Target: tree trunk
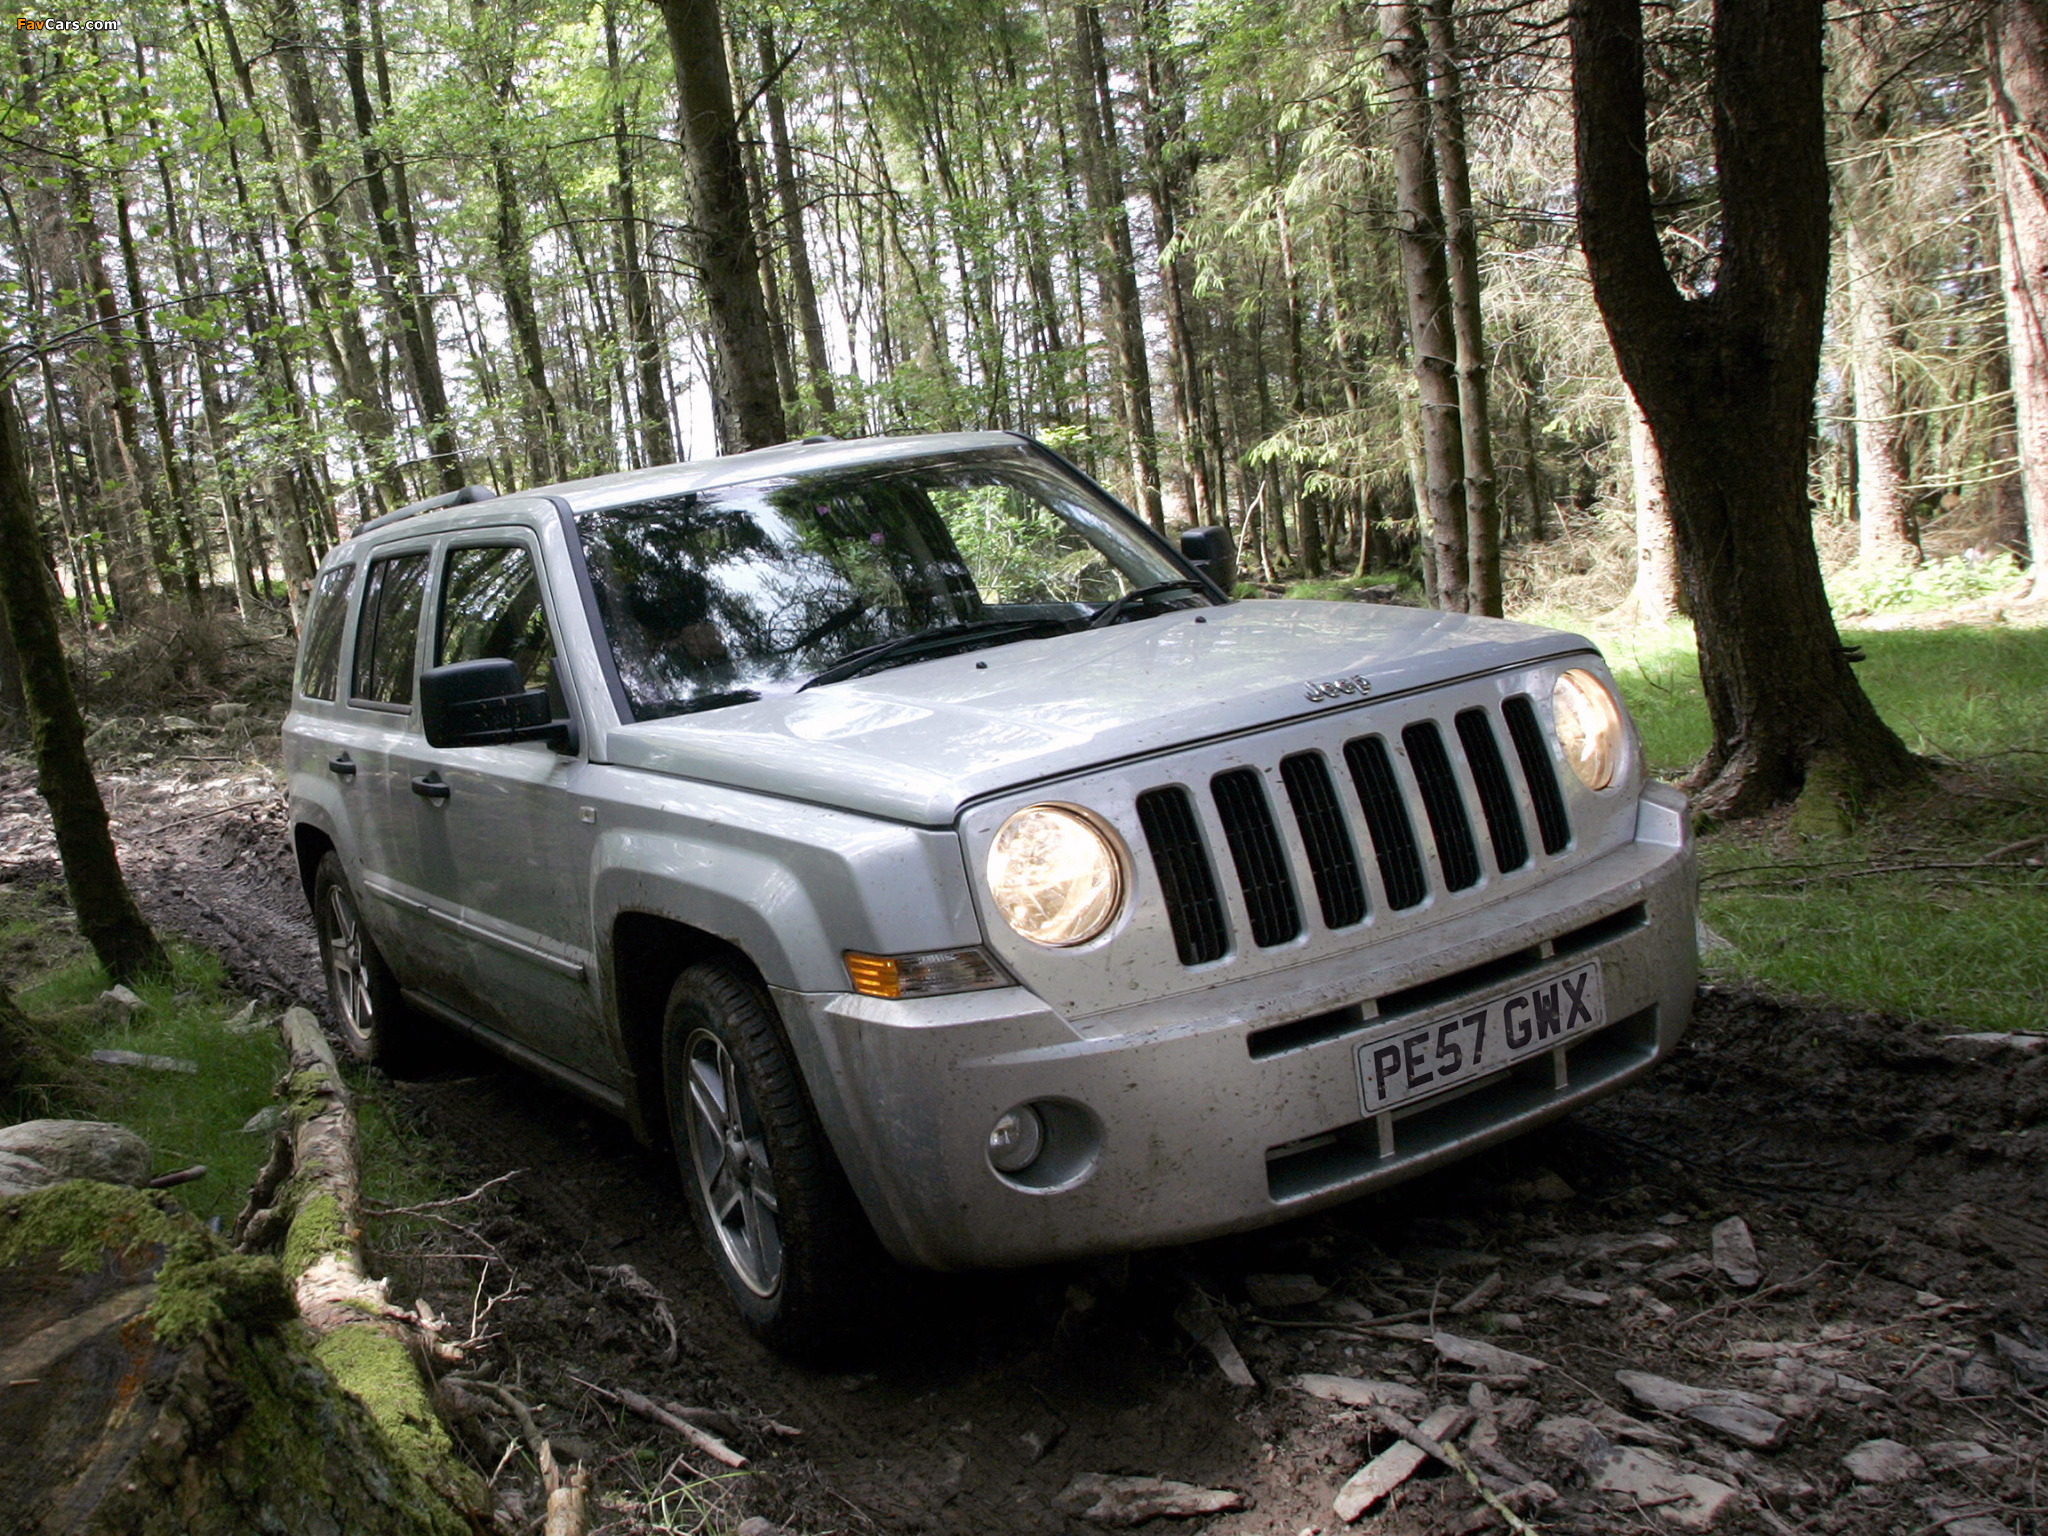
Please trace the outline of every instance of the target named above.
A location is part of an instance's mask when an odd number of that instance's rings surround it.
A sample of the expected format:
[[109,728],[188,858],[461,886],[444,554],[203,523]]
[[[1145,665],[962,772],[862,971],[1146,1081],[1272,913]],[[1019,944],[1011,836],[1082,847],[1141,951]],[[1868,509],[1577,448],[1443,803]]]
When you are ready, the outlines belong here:
[[1824,318],[1829,242],[1820,0],[1720,0],[1714,19],[1713,129],[1721,198],[1721,257],[1712,295],[1684,298],[1664,260],[1650,192],[1641,0],[1573,0],[1570,25],[1576,119],[1580,230],[1595,293],[1623,375],[1649,419],[1660,451],[1715,741],[1689,780],[1708,812],[1739,817],[1797,797],[1810,780],[1852,800],[1868,788],[1912,781],[1922,770],[1861,691],[1833,623],[1813,541],[1806,482],[1814,395]]
[[1413,363],[1419,389],[1427,503],[1433,535],[1437,606],[1446,611],[1463,612],[1470,606],[1468,575],[1470,562],[1464,448],[1454,342],[1451,337],[1452,303],[1445,251],[1443,219],[1429,131],[1429,104],[1424,84],[1424,46],[1414,6],[1406,0],[1384,0],[1379,9],[1384,41],[1381,51],[1389,92],[1389,136],[1397,183],[1399,242]]
[[687,178],[691,191],[693,252],[710,321],[714,387],[737,450],[754,449],[784,441],[788,434],[776,377],[766,309],[760,286],[740,144],[717,0],[661,0],[676,75]]
[[1856,505],[1859,522],[1859,557],[1868,563],[1918,563],[1920,553],[1912,535],[1901,450],[1901,420],[1891,374],[1892,329],[1882,261],[1852,206],[1844,228],[1845,270],[1843,287],[1849,316],[1851,375],[1855,406]]
[[2048,594],[2048,7],[2039,0],[1998,0],[1986,23],[1992,113],[1997,130],[1994,159],[2000,218],[2000,249],[2022,495],[2024,500],[2034,595]]
[[85,731],[66,662],[43,551],[26,440],[11,388],[0,387],[0,603],[20,664],[38,768],[38,789],[48,805],[70,895],[81,930],[109,976],[120,983],[168,971],[168,958],[131,896],[118,864],[105,810],[85,747]]
[[1073,6],[1075,45],[1072,61],[1083,177],[1095,236],[1095,264],[1123,405],[1136,510],[1157,530],[1164,531],[1149,363],[1120,155],[1110,97],[1099,10],[1092,3]]
[[1424,0],[1430,51],[1430,87],[1434,140],[1447,234],[1447,259],[1458,383],[1459,421],[1465,482],[1469,612],[1502,617],[1503,599],[1500,559],[1501,523],[1488,401],[1488,354],[1484,342],[1477,226],[1471,195],[1461,75],[1457,66],[1450,0]]
[[1663,623],[1683,611],[1677,560],[1662,463],[1648,419],[1631,394],[1628,400],[1628,441],[1631,462],[1637,562],[1630,603],[1639,622]]
[[[771,82],[765,92],[765,104],[777,191],[811,390],[823,419],[820,424],[828,427],[838,408],[805,233],[803,210],[782,94]],[[777,55],[772,25],[764,20],[760,26],[758,39],[764,79],[772,80],[783,61]]]

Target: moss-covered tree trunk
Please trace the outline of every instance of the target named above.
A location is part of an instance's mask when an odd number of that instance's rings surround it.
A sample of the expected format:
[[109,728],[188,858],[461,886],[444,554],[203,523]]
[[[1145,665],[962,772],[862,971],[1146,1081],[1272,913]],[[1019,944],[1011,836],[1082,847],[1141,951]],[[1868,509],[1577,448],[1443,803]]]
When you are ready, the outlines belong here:
[[38,788],[49,807],[72,904],[83,933],[111,978],[125,982],[168,969],[167,956],[125,884],[85,744],[85,731],[64,656],[55,605],[50,595],[24,432],[11,390],[0,386],[0,603],[19,661],[38,768]]

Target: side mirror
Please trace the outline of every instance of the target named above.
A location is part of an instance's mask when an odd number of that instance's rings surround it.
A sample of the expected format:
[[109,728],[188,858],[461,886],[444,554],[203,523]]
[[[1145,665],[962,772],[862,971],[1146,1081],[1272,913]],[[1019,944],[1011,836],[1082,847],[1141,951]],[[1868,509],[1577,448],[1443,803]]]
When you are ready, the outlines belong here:
[[467,747],[539,740],[553,741],[559,750],[574,750],[574,722],[552,718],[546,689],[525,689],[518,666],[508,659],[488,658],[436,667],[423,673],[419,681],[419,701],[427,743],[434,747]]
[[1236,580],[1236,554],[1235,545],[1228,529],[1220,526],[1209,526],[1184,530],[1180,536],[1180,550],[1186,560],[1216,584],[1227,597],[1232,593]]

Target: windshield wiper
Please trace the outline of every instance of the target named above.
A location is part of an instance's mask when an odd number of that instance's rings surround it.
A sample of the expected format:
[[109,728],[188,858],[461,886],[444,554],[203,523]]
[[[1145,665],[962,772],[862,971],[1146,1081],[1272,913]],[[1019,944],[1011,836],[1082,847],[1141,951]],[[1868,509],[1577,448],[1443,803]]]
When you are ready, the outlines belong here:
[[980,640],[992,641],[1046,630],[1065,631],[1072,626],[1065,620],[1041,617],[1029,619],[987,619],[950,625],[882,641],[856,651],[807,680],[797,691],[856,677],[875,668],[919,659],[928,654]]
[[1087,620],[1087,628],[1102,627],[1115,622],[1133,607],[1154,597],[1180,590],[1207,592],[1206,584],[1197,580],[1184,578],[1159,582],[1137,588],[1106,604]]

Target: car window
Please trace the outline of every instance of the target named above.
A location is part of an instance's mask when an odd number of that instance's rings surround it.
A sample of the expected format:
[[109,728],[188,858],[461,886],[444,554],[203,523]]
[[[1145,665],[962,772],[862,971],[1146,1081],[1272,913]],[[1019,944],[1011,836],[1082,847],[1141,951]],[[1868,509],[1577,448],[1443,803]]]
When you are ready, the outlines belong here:
[[376,559],[369,567],[357,631],[351,696],[354,700],[410,706],[413,694],[413,664],[427,568],[427,554],[423,551]]
[[328,701],[336,698],[341,645],[349,597],[356,569],[352,563],[332,567],[321,574],[315,586],[305,625],[297,690],[306,697]]
[[532,555],[523,545],[498,545],[451,550],[443,583],[436,646],[436,666],[488,658],[510,659],[518,666],[525,688],[547,688],[558,715],[562,704],[555,681],[555,655]]

